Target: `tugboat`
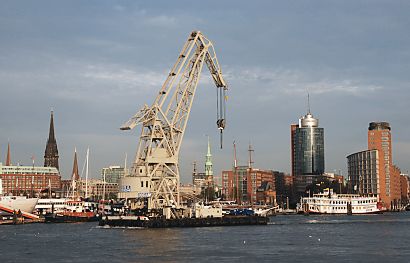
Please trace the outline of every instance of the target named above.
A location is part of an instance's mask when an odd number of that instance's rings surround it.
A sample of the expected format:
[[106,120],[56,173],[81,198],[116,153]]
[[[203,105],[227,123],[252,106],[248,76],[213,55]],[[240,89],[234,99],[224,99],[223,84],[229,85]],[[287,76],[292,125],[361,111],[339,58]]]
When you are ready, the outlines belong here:
[[89,222],[98,221],[98,217],[96,213],[91,208],[87,202],[82,200],[76,201],[70,200],[66,202],[66,205],[63,211],[48,213],[45,216],[45,222],[54,223],[64,223],[85,222]]

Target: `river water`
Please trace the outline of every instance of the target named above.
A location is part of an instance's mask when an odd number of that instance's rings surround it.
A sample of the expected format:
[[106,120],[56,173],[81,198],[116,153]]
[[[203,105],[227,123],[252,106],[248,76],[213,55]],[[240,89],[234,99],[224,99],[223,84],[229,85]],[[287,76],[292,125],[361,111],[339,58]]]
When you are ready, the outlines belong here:
[[95,223],[57,224],[36,224],[0,226],[0,262],[140,262],[307,262],[410,262],[410,212],[357,216],[311,216],[295,215],[271,217],[271,222],[266,226],[244,226],[199,228],[143,229],[101,228]]

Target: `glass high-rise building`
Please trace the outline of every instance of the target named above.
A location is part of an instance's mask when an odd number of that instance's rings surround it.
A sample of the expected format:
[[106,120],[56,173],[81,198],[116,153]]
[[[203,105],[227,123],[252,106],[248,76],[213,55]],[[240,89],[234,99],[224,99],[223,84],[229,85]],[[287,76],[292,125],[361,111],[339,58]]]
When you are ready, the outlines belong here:
[[322,175],[324,172],[325,165],[324,156],[324,129],[319,127],[319,120],[313,117],[309,110],[308,113],[300,118],[298,125],[293,124],[291,127],[292,153],[292,173],[296,182],[296,190],[299,192],[303,192],[306,186],[313,182],[315,176]]

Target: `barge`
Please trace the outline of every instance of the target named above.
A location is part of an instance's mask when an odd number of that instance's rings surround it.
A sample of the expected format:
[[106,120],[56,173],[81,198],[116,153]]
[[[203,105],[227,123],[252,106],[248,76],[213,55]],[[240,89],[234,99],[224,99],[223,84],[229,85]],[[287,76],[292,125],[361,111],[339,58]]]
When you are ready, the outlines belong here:
[[269,218],[267,217],[255,215],[225,215],[221,217],[192,218],[167,219],[164,217],[150,218],[143,216],[104,216],[100,218],[99,226],[120,227],[128,227],[151,228],[162,228],[185,227],[202,227],[225,226],[254,225],[267,225]]

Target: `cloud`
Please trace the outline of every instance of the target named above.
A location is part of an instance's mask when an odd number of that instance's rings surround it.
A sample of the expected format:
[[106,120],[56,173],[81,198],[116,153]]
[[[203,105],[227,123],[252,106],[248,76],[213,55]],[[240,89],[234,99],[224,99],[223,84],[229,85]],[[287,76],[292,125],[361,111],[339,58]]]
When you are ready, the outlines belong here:
[[363,96],[385,89],[382,85],[370,83],[367,81],[359,79],[349,79],[326,73],[321,74],[289,69],[263,69],[256,67],[248,69],[230,69],[225,75],[230,82],[249,87],[256,87],[262,91],[258,97],[262,101],[269,101],[280,94],[289,96],[300,95],[304,95],[308,92],[312,94],[323,94],[334,93],[355,96]]
[[162,84],[165,79],[166,73],[143,69],[138,71],[132,69],[121,67],[123,68],[113,65],[87,65],[85,72],[81,75],[85,78],[94,81],[107,83],[106,85],[110,83],[113,84],[123,90],[127,90],[133,87],[138,87],[145,91],[152,90],[152,88],[159,88]]
[[144,21],[145,24],[148,25],[160,27],[171,27],[177,25],[177,21],[176,17],[169,16],[165,15],[160,15],[158,16],[146,17]]
[[164,81],[166,74],[162,72],[141,68],[137,70],[129,68],[123,65],[109,64],[89,64],[78,61],[73,61],[66,64],[61,64],[53,69],[53,65],[49,65],[45,68],[27,71],[16,72],[12,70],[5,70],[0,73],[0,77],[5,85],[15,88],[8,90],[8,93],[16,93],[23,94],[27,93],[46,94],[57,99],[81,101],[88,101],[98,94],[99,104],[103,100],[108,101],[116,97],[123,97],[124,93],[131,96],[144,94],[159,89]]

